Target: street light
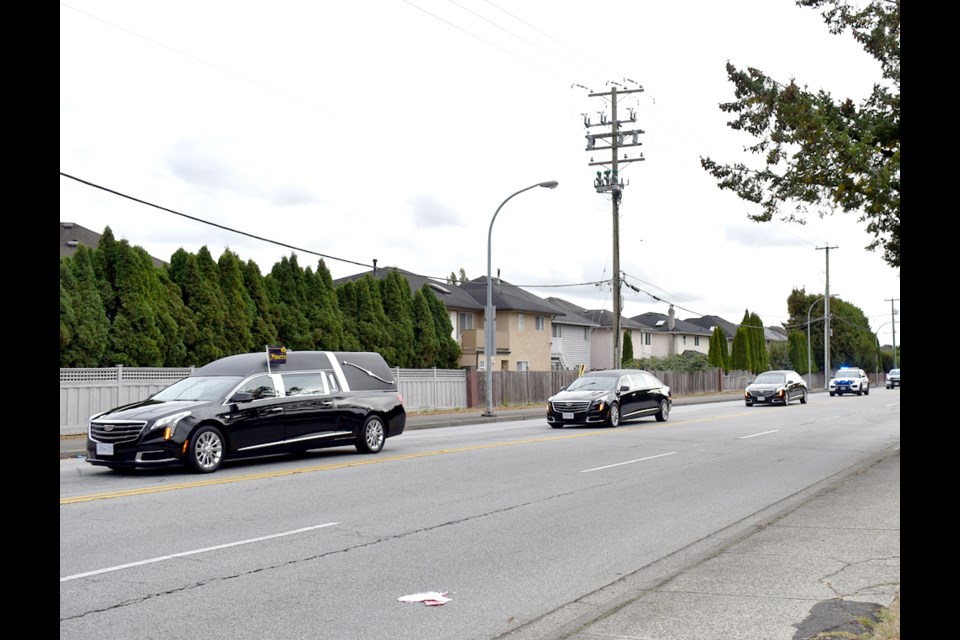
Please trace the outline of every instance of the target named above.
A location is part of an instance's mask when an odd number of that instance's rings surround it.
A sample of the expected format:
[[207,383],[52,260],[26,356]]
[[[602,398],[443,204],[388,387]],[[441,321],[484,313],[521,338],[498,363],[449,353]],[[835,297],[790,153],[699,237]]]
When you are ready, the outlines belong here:
[[504,205],[515,196],[525,191],[538,187],[553,189],[558,186],[558,181],[548,181],[531,185],[508,196],[498,207],[491,220],[488,233],[488,242],[485,320],[486,400],[486,409],[482,416],[493,416],[493,388],[492,379],[493,353],[495,349],[494,320],[494,310],[492,300],[492,229],[497,216]]

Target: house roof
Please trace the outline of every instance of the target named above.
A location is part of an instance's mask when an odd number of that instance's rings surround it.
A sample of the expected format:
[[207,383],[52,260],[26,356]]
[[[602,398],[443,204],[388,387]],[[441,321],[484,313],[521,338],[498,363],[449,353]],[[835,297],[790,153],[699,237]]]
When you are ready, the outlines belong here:
[[701,326],[682,320],[675,318],[674,329],[670,330],[668,327],[669,317],[665,314],[653,312],[648,312],[631,318],[635,321],[649,326],[654,331],[665,333],[681,333],[690,335],[711,336],[711,331]]
[[[492,286],[492,302],[496,309],[506,311],[526,312],[554,316],[566,316],[565,311],[547,301],[501,279],[495,279]],[[459,288],[468,294],[484,308],[486,304],[487,284],[486,276],[482,276],[470,281],[459,284]]]
[[764,336],[766,341],[771,342],[786,342],[788,338],[786,330],[781,327],[775,326],[771,326],[767,327],[764,327]]
[[730,322],[718,316],[709,315],[699,317],[689,318],[683,321],[702,327],[712,334],[713,328],[719,325],[726,335],[728,340],[734,338],[736,334],[738,325]]
[[394,271],[405,278],[414,292],[427,284],[436,296],[443,301],[448,309],[482,310],[485,306],[478,303],[474,298],[463,291],[458,286],[440,282],[440,281],[394,267],[376,268],[372,270],[336,279],[333,284],[339,285],[345,282],[359,280],[368,274],[379,279],[385,278],[390,271]]
[[554,320],[554,324],[562,324],[595,327],[599,326],[598,323],[584,315],[588,310],[562,299],[554,297],[549,297],[545,299],[553,305],[558,307],[564,311],[565,315],[561,318]]
[[[75,223],[60,221],[60,257],[72,257],[76,252],[78,245],[82,244],[92,249],[97,249],[100,242],[101,234],[90,230]],[[150,256],[155,267],[164,267],[167,263],[157,258]]]
[[[612,328],[614,319],[612,311],[598,309],[585,311],[583,315],[597,323],[600,326],[606,328]],[[652,327],[636,320],[621,316],[620,325],[622,329],[629,329],[652,330]]]

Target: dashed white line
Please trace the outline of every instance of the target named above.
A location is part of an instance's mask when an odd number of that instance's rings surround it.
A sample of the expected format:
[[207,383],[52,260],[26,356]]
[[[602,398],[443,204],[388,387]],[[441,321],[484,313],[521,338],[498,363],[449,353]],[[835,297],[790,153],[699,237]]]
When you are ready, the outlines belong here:
[[327,523],[245,540],[189,551],[144,560],[86,572],[59,578],[61,583],[81,578],[113,572],[125,569],[159,562],[177,558],[233,547],[273,539],[337,525],[338,522]]
[[779,432],[779,428],[775,430],[771,430],[757,433],[749,435],[743,436],[738,437],[737,439],[746,439],[755,437],[768,434]]
[[582,473],[586,473],[599,470],[603,470],[642,461],[673,455],[677,453],[675,450],[674,452],[670,452],[647,457],[599,467],[580,471]]

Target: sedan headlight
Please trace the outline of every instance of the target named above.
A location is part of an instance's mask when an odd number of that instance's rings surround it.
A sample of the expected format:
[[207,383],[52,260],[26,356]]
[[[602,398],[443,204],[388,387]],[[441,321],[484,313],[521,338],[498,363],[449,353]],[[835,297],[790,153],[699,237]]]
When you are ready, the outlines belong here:
[[598,411],[603,411],[605,405],[604,400],[600,399],[601,400],[596,400],[591,404],[593,404],[593,408],[597,410]]
[[192,414],[189,410],[159,419],[152,424],[149,431],[154,431],[158,429],[164,429],[164,439],[171,439],[173,432],[179,421]]

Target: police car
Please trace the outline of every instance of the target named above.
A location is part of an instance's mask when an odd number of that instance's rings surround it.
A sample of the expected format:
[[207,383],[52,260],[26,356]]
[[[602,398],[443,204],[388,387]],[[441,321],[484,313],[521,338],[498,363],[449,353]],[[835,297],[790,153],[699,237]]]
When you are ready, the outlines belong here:
[[828,390],[830,396],[841,395],[848,393],[853,393],[857,395],[868,395],[870,385],[868,376],[863,369],[855,368],[841,368],[836,373],[829,381]]

